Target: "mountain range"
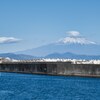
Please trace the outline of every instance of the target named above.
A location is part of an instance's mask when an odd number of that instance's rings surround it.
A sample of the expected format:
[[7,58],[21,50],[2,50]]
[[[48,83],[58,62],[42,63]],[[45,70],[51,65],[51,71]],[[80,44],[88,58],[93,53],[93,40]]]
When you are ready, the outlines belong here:
[[42,57],[38,57],[29,55],[20,54],[6,53],[0,54],[0,57],[4,57],[4,58],[8,57],[12,59],[21,60],[29,60],[34,59],[45,58],[58,59],[56,58],[63,59],[80,59],[93,60],[91,59],[99,60],[100,59],[100,55],[96,56],[90,55],[79,55],[68,52],[64,53],[60,54],[62,53],[53,53]]
[[5,58],[8,57],[11,59],[22,60],[28,60],[36,58],[36,57],[29,55],[20,54],[8,53],[1,53],[0,56],[1,57]]
[[100,45],[95,42],[89,40],[85,38],[77,36],[68,36],[70,37],[66,37],[59,40],[53,43],[45,45],[39,47],[26,50],[22,51],[19,51],[14,53],[10,53],[0,54],[1,57],[9,57],[13,59],[27,59],[42,58],[58,58],[73,59],[88,59],[86,60],[93,59],[100,59]]

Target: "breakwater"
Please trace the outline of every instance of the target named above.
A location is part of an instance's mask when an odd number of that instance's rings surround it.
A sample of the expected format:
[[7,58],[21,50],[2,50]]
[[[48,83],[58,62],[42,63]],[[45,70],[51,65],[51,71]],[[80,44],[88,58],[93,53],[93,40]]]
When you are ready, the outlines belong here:
[[96,77],[100,77],[100,64],[74,64],[70,62],[42,62],[39,61],[35,62],[6,62],[0,63],[0,71],[3,72],[11,72],[24,73],[39,74],[55,75],[59,75],[72,76],[81,76]]

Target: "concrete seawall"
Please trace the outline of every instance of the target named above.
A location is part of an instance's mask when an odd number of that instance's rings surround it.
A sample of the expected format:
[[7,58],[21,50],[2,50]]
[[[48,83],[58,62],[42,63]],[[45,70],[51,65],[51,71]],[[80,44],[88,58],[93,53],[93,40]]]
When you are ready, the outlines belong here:
[[98,64],[73,64],[70,62],[25,62],[27,63],[21,62],[4,62],[6,63],[1,63],[0,66],[0,71],[3,72],[11,72],[24,73],[39,74],[55,75],[59,75],[72,76],[81,76],[96,77],[100,77],[100,65]]

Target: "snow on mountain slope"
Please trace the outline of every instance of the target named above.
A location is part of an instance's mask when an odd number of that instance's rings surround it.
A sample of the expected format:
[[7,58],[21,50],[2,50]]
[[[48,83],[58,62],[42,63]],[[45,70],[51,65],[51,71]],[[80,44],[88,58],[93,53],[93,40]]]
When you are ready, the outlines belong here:
[[63,39],[61,39],[57,42],[59,43],[60,42],[65,44],[69,43],[72,44],[70,43],[75,44],[85,44],[83,45],[92,44],[97,44],[95,42],[87,40],[86,38],[78,37],[67,37]]

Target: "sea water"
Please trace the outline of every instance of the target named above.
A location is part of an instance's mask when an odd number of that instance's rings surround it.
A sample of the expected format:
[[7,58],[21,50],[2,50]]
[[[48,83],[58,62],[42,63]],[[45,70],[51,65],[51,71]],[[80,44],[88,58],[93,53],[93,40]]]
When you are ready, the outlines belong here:
[[26,74],[8,73],[0,73],[0,100],[100,100],[100,78],[93,78],[77,77],[73,77],[55,76],[37,75],[30,74]]

